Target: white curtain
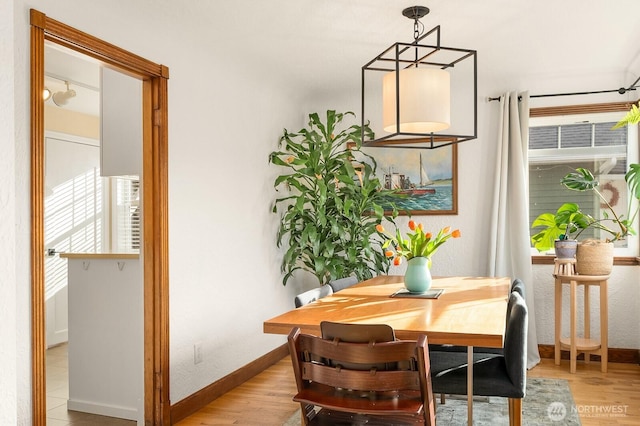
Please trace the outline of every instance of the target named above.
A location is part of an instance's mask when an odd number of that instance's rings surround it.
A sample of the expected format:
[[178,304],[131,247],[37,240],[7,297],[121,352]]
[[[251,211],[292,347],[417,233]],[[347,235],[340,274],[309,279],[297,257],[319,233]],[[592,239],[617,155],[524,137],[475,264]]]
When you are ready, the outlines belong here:
[[513,279],[520,278],[525,284],[525,293],[529,316],[527,365],[531,368],[540,362],[537,341],[531,259],[529,236],[528,154],[529,124],[529,97],[528,92],[521,93],[511,92],[500,97],[500,117],[496,158],[497,157],[491,230],[490,264],[489,268],[491,276],[508,276]]

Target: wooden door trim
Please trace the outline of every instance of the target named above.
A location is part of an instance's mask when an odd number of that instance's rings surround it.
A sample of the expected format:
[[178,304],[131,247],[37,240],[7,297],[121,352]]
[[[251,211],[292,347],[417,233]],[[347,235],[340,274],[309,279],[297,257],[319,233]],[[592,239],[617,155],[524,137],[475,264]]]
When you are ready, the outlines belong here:
[[154,63],[48,17],[41,12],[31,8],[31,93],[30,97],[31,113],[31,268],[32,374],[32,425],[46,425],[45,327],[44,260],[45,256],[44,235],[44,102],[41,95],[44,88],[44,42],[48,40],[97,59],[107,65],[136,77],[143,81],[143,222],[144,348],[144,389],[145,395],[144,412],[145,424],[152,425],[170,424],[169,373],[168,212],[168,121],[167,80],[170,72],[166,66]]

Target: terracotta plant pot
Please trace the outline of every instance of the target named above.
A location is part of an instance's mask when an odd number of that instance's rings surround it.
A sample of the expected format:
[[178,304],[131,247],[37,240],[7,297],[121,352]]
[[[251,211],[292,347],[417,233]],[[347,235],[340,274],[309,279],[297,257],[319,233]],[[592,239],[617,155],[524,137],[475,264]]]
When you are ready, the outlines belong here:
[[612,272],[614,253],[614,247],[613,243],[597,240],[589,240],[581,241],[578,245],[576,255],[576,272],[581,275],[593,275],[597,276],[604,275],[608,275]]

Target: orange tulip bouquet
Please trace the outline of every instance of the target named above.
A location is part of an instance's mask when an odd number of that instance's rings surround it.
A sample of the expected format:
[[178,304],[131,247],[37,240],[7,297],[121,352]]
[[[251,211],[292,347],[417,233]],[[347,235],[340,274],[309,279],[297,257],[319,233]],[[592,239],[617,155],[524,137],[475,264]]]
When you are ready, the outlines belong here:
[[399,229],[396,229],[395,237],[388,234],[382,225],[378,224],[376,228],[378,233],[387,238],[382,247],[385,251],[386,257],[394,257],[393,264],[396,266],[401,265],[403,257],[409,260],[415,257],[425,257],[429,259],[429,267],[431,262],[431,257],[441,245],[451,238],[457,238],[461,236],[459,229],[452,230],[449,226],[442,228],[435,236],[430,232],[425,232],[422,224],[409,220],[408,225],[411,232],[407,233],[406,238],[403,238]]

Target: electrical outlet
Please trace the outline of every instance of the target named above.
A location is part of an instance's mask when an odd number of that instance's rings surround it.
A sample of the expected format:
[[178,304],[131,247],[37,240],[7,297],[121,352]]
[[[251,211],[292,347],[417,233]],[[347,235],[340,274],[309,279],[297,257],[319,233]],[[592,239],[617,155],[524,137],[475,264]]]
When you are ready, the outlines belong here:
[[202,343],[199,342],[194,344],[194,364],[198,364],[202,362],[203,360],[202,347]]

